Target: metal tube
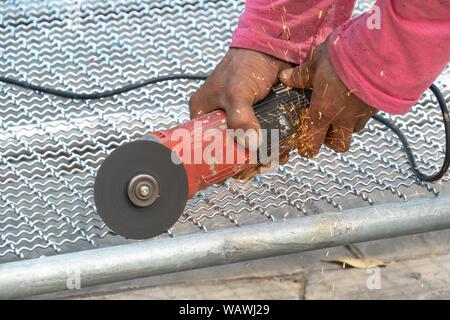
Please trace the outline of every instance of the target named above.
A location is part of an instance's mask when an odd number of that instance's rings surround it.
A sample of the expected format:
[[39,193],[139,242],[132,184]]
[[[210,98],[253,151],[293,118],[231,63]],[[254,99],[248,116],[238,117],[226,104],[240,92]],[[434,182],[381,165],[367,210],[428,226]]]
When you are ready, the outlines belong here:
[[14,298],[59,291],[69,289],[74,277],[79,277],[81,287],[187,270],[298,252],[352,243],[450,228],[450,196],[440,198],[415,200],[408,203],[387,204],[349,210],[342,213],[326,213],[292,220],[269,223],[264,223],[217,231],[200,235],[194,234],[167,239],[142,241],[130,244],[17,262],[7,263],[0,265],[0,298]]

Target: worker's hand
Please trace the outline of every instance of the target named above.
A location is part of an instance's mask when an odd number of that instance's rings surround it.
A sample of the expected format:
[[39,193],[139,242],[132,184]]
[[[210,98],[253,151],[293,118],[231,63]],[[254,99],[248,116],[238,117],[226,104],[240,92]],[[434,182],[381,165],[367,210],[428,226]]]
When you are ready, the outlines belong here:
[[[225,110],[227,117],[227,126],[232,129],[253,129],[256,134],[261,129],[253,110],[254,104],[266,97],[272,86],[279,82],[278,75],[281,70],[291,67],[290,64],[266,54],[255,51],[243,49],[230,49],[206,81],[191,97],[189,103],[191,120],[197,118],[205,114],[218,109]],[[250,168],[234,177],[240,179],[249,179],[260,172],[264,166],[258,165]],[[249,146],[247,141],[240,141],[238,135],[238,141],[241,145],[255,149],[259,146]],[[280,159],[280,163],[286,162],[289,158],[283,155]]]
[[[253,105],[264,98],[269,92],[272,86],[278,82],[278,73],[282,70],[292,66],[288,63],[260,52],[243,49],[230,49],[206,81],[191,97],[189,103],[191,120],[218,109],[223,109],[226,113],[228,127],[232,129],[252,129],[259,130],[260,126],[254,113],[253,109]],[[244,145],[242,141],[237,141]]]
[[316,49],[312,59],[306,63],[297,67],[284,70],[279,74],[280,81],[286,85],[297,88],[313,88],[311,105],[302,119],[302,125],[297,147],[299,154],[306,157],[315,157],[323,144],[338,152],[345,152],[350,148],[352,135],[364,128],[371,116],[375,114],[377,110],[360,100],[351,89],[347,88],[338,76],[328,56],[327,41]]

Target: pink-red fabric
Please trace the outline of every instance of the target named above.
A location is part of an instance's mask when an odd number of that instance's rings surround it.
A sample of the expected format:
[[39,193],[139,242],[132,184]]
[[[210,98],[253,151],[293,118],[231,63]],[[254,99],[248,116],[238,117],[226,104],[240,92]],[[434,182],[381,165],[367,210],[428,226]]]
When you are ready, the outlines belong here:
[[[244,13],[241,15],[238,26],[234,33],[230,47],[243,48],[259,51],[293,63],[300,64],[311,57],[313,49],[330,35],[329,48],[330,58],[338,74],[347,87],[365,102],[381,110],[396,114],[405,113],[418,99],[450,61],[450,0],[378,0],[375,8],[349,21],[355,0],[247,0]],[[378,29],[377,21],[382,23]]]

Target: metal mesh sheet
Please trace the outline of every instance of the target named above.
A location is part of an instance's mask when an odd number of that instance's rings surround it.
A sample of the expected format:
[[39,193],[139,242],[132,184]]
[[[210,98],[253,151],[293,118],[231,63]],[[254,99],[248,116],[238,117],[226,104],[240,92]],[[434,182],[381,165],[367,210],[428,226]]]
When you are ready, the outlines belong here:
[[[0,173],[3,178],[0,184],[0,262],[86,249],[127,242],[110,231],[96,214],[93,196],[93,183],[97,169],[105,157],[122,143],[138,139],[150,131],[171,127],[189,118],[187,100],[201,82],[181,80],[157,84],[99,101],[75,101],[46,95],[0,83]],[[4,75],[41,85],[80,92],[111,89],[159,75],[177,72],[209,73],[224,53],[243,6],[243,1],[204,1],[200,0],[156,1],[61,1],[16,1],[0,3],[0,70]],[[200,193],[188,203],[184,214],[170,232],[174,236],[185,233],[201,232],[253,223],[269,223],[273,220],[296,218],[326,211],[339,211],[354,207],[362,207],[380,203],[404,201],[414,197],[433,197],[439,192],[449,192],[449,177],[434,185],[420,183],[413,176],[398,139],[372,120],[366,129],[354,139],[351,151],[345,154],[337,154],[325,147],[316,159],[303,159],[293,154],[290,161],[273,173],[242,182],[230,179],[223,185],[210,188]],[[435,99],[427,92],[407,116],[394,118],[411,142],[421,168],[435,171],[442,160],[444,133]],[[446,97],[450,99],[448,70],[441,75],[438,82]],[[368,1],[360,1],[355,14],[370,7]]]

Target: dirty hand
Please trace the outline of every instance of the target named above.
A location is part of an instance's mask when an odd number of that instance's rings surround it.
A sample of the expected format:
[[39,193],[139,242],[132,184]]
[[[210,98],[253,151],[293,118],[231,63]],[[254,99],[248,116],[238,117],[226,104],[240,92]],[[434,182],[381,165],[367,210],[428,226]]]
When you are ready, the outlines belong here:
[[301,130],[297,145],[297,149],[300,155],[307,157],[315,157],[323,144],[338,152],[345,152],[350,148],[352,135],[363,129],[370,118],[377,110],[363,102],[340,80],[328,56],[327,42],[316,48],[311,60],[297,67],[284,70],[279,74],[280,81],[288,86],[298,88],[313,88],[311,105],[302,118]]
[[227,124],[230,129],[252,129],[259,130],[260,126],[254,113],[253,109],[253,105],[264,98],[269,92],[271,87],[278,82],[278,73],[282,70],[292,66],[288,63],[260,52],[243,49],[230,49],[225,56],[205,82],[191,97],[189,103],[191,120],[218,109],[225,110],[227,117]]
[[[252,129],[258,131],[260,126],[253,110],[253,105],[264,98],[269,92],[272,86],[279,82],[278,75],[281,70],[292,67],[289,63],[283,61],[266,54],[255,51],[244,49],[239,49],[231,48],[212,73],[204,84],[192,95],[189,102],[190,114],[192,120],[215,110],[221,109],[226,112],[227,120],[227,126],[232,129],[241,129],[245,130]],[[239,179],[248,179],[260,172],[261,166],[256,166],[249,169],[235,177]],[[283,163],[288,160],[288,156],[282,155],[279,162]],[[245,141],[237,141],[243,145],[247,145]]]

